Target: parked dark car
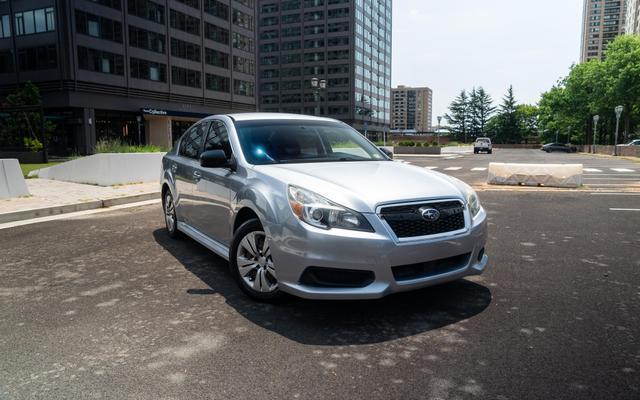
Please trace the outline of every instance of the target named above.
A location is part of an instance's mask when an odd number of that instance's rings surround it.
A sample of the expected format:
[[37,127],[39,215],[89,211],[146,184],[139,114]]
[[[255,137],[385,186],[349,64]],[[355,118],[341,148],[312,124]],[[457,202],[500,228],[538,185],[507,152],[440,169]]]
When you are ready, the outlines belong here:
[[547,153],[554,152],[562,152],[573,153],[577,152],[577,147],[573,145],[569,144],[555,143],[549,143],[542,146],[541,150],[547,152]]

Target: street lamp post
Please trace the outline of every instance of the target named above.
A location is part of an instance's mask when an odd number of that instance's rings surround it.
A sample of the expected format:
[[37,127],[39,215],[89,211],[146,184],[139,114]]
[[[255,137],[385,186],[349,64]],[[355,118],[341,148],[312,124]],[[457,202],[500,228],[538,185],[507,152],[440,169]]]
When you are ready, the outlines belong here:
[[594,153],[595,155],[596,149],[596,144],[597,128],[600,117],[599,115],[594,115],[593,119],[594,125],[594,132],[592,148],[592,153]]
[[614,151],[614,155],[617,156],[618,155],[617,148],[618,141],[619,127],[620,118],[624,109],[624,107],[622,106],[618,106],[614,108],[616,115],[616,129],[615,134]]
[[325,79],[319,79],[316,77],[311,78],[311,85],[314,95],[315,106],[315,110],[314,114],[317,116],[320,116],[320,90],[325,90],[327,86]]
[[442,116],[437,116],[438,126],[438,128],[436,132],[436,138],[437,144],[439,147],[439,132],[441,128],[441,124]]
[[137,126],[137,131],[138,145],[142,145],[141,138],[141,125],[142,117],[139,115],[136,116]]

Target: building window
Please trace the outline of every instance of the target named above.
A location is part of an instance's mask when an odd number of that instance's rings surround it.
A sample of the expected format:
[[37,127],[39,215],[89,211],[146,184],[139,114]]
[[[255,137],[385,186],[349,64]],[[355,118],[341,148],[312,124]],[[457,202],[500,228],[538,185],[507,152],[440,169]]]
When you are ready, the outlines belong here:
[[238,26],[252,31],[254,30],[254,21],[253,17],[247,14],[233,8],[233,23]]
[[205,37],[210,40],[228,45],[229,43],[229,30],[217,26],[209,23],[205,22]]
[[161,5],[153,2],[149,0],[128,0],[128,12],[133,15],[145,19],[161,24],[165,24],[165,8]]
[[307,75],[323,75],[324,73],[324,66],[307,66],[305,67],[304,68],[304,74]]
[[[54,10],[51,6],[50,8],[45,8],[14,13],[16,36],[27,35],[37,33],[49,32],[55,30],[55,17]],[[4,22],[3,24],[3,30],[4,28]]]
[[302,84],[300,80],[295,80],[293,81],[283,81],[281,85],[281,89],[284,90],[299,90],[302,88]]
[[129,26],[129,43],[131,46],[156,52],[165,54],[165,35],[158,33],[149,31],[130,25]]
[[188,6],[197,9],[199,12],[200,6],[199,0],[176,0],[179,2],[184,4]]
[[229,54],[209,48],[205,48],[205,62],[206,64],[226,69],[230,68],[229,67]]
[[272,3],[270,4],[263,4],[261,7],[261,13],[268,13],[277,12],[278,10],[278,4],[276,3]]
[[331,74],[346,74],[350,72],[350,69],[348,64],[339,64],[337,65],[330,65],[328,68],[328,73]]
[[229,20],[229,6],[217,0],[204,0],[204,12],[227,21]]
[[296,50],[301,48],[301,41],[297,40],[299,41],[293,41],[283,42],[282,45],[282,50],[285,51],[292,50]]
[[0,73],[9,73],[14,72],[14,68],[13,67],[14,63],[13,54],[11,51],[0,51]]
[[0,17],[0,39],[3,38],[7,38],[11,37],[11,31],[10,16],[8,15],[3,15],[1,16]]
[[339,22],[337,23],[329,23],[328,26],[328,32],[332,33],[339,32],[348,32],[349,30],[349,22]]
[[254,95],[254,84],[255,83],[246,81],[235,79],[234,80],[234,94],[239,95],[251,97],[255,96]]
[[277,95],[264,95],[263,97],[262,95],[261,102],[263,104],[278,104],[279,100],[279,96]]
[[233,47],[250,53],[254,53],[254,40],[248,37],[233,31]]
[[230,78],[207,73],[205,76],[206,80],[206,89],[208,90],[229,93],[229,79]]
[[192,87],[197,88],[201,88],[201,75],[199,71],[173,66],[171,71],[172,75],[172,83],[176,85]]
[[327,15],[329,19],[336,18],[348,17],[349,15],[349,8],[339,8],[337,9],[332,9],[328,10]]
[[78,10],[75,11],[76,23],[76,31],[79,33],[102,39],[113,41],[118,43],[122,43],[122,26],[120,22],[103,17],[98,16]]
[[349,45],[349,38],[347,37],[331,37],[333,38],[329,38],[327,42],[329,47],[340,46],[344,46]]
[[261,31],[260,38],[263,39],[274,39],[279,37],[279,32],[276,30],[266,30],[262,32]]
[[282,68],[280,71],[281,77],[296,77],[301,75],[301,68]]
[[327,55],[327,59],[330,60],[344,60],[349,59],[349,50],[338,50],[334,51],[329,51]]
[[274,17],[266,17],[262,18],[260,22],[260,26],[270,26],[277,25],[279,21],[277,16],[272,16]]
[[263,83],[261,86],[261,91],[277,91],[279,87],[279,86],[278,82],[266,82],[268,83]]
[[279,45],[276,41],[276,43],[267,43],[260,45],[260,51],[263,52],[275,52],[279,50]]
[[288,28],[283,28],[281,31],[281,36],[284,37],[300,36],[301,34],[301,28],[299,27],[290,27]]
[[282,2],[281,7],[282,11],[291,10],[295,10],[299,9],[301,5],[301,1],[299,0],[288,0],[290,1],[286,1]]
[[118,75],[124,75],[124,59],[122,55],[112,53],[104,51],[78,46],[78,66],[80,69],[97,72]]
[[325,57],[325,56],[324,52],[317,52],[313,53],[305,53],[304,56],[304,61],[307,62],[315,62],[324,61]]
[[262,70],[260,75],[262,79],[263,78],[269,79],[270,78],[278,78],[279,74],[279,70],[269,69],[264,69],[266,70]]
[[131,57],[130,60],[130,76],[133,78],[154,81],[162,82],[166,82],[166,65],[164,64],[153,62],[146,60],[139,59]]
[[195,44],[176,39],[177,38],[171,38],[171,54],[172,56],[189,60],[199,62],[201,61],[201,50],[200,46]]
[[57,69],[57,54],[55,45],[48,45],[46,46],[41,46],[29,48],[23,48],[18,50],[18,63],[20,71],[30,71],[52,69]]
[[281,18],[281,23],[284,24],[296,23],[300,22],[300,14],[296,13],[296,14],[283,15]]
[[180,12],[172,9],[170,11],[170,26],[175,29],[176,29],[198,36],[200,35],[200,20],[197,18]]
[[299,53],[294,53],[292,54],[287,54],[282,56],[281,61],[282,64],[299,63],[301,62],[301,54]]
[[108,7],[118,10],[121,10],[121,0],[89,0],[89,1]]
[[305,26],[304,30],[304,34],[307,35],[323,34],[324,32],[324,25],[315,25],[311,26]]
[[237,2],[249,8],[253,9],[255,5],[255,1],[253,0],[237,0]]
[[253,60],[246,58],[237,56],[233,56],[233,67],[235,71],[251,75],[255,75],[255,64]]

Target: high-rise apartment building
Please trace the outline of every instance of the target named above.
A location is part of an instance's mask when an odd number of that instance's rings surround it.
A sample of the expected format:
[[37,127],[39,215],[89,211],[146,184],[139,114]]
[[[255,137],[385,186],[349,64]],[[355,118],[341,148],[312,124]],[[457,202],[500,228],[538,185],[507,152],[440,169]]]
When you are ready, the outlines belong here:
[[45,114],[56,121],[57,130],[51,150],[91,153],[98,139],[116,138],[133,143],[140,141],[168,146],[194,121],[206,115],[223,112],[256,110],[256,1],[251,0],[47,0],[13,1],[0,0],[0,97],[29,81],[35,82],[43,95]]
[[392,131],[407,131],[426,132],[432,130],[432,90],[427,87],[413,88],[411,87],[399,86],[396,88],[392,89],[392,104],[391,127]]
[[626,4],[624,0],[584,0],[582,37],[581,50],[581,62],[588,61],[594,59],[602,59],[608,43],[610,42],[617,36],[624,33],[625,24]]
[[627,0],[626,20],[625,29],[625,33],[631,34],[640,35],[640,0]]
[[[260,111],[317,114],[342,120],[361,131],[380,132],[388,128],[390,116],[391,72],[391,20],[392,0],[259,0],[259,90],[260,96],[259,105]],[[326,81],[326,88],[315,91],[311,84],[313,78]]]

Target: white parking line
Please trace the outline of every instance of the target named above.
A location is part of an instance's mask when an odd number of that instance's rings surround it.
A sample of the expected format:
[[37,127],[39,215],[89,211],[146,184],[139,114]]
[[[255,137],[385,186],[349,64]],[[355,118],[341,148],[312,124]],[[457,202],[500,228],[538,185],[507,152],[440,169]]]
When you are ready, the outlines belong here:
[[640,193],[628,192],[591,192],[590,195],[604,195],[623,196],[640,196]]
[[618,172],[635,172],[634,170],[625,168],[611,168],[611,170]]
[[484,171],[488,168],[480,167],[475,167],[477,168],[472,168],[471,171]]
[[624,208],[609,208],[610,211],[640,211],[640,209]]
[[462,169],[462,167],[449,167],[444,169],[446,171],[456,171]]
[[438,169],[438,167],[436,166],[427,166],[423,168],[433,170]]
[[595,168],[584,168],[583,170],[587,172],[602,172],[602,170]]

